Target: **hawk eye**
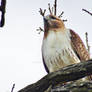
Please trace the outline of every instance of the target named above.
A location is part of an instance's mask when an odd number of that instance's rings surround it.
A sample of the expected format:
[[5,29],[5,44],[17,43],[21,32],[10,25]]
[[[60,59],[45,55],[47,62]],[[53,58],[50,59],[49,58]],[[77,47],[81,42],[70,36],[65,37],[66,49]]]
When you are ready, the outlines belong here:
[[57,19],[53,16],[51,16],[51,19]]

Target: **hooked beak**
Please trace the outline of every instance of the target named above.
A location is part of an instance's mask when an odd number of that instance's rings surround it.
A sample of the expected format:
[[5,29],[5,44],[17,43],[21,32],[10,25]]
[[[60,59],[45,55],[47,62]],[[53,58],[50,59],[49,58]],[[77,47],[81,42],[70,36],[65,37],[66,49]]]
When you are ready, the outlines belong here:
[[49,25],[48,20],[46,17],[43,17],[44,23],[44,28],[46,31]]
[[44,23],[44,27],[47,28],[49,24],[48,21],[49,20],[45,17],[43,17]]

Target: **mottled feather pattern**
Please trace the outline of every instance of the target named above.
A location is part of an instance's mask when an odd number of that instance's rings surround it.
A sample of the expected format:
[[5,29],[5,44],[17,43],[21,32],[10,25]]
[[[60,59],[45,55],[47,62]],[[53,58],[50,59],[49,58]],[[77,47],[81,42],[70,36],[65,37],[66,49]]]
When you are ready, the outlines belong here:
[[86,48],[81,39],[78,35],[79,34],[77,34],[72,30],[70,30],[71,38],[71,43],[73,47],[73,48],[78,55],[81,61],[89,60],[90,58],[90,56],[87,50],[86,49]]
[[[77,34],[72,30],[70,30],[71,36],[71,43],[75,52],[76,52],[79,57],[81,61],[85,61],[90,59],[90,56],[85,46],[82,41],[78,35],[79,34]],[[88,80],[92,80],[92,75],[90,76],[87,77]]]

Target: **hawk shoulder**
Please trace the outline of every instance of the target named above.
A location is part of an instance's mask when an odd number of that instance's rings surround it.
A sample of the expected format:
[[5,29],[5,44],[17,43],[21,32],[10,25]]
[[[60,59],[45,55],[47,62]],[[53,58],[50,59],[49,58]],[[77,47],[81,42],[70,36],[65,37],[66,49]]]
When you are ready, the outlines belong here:
[[79,58],[81,62],[82,61],[89,60],[90,58],[90,56],[83,42],[77,33],[76,33],[72,30],[70,28],[71,39],[71,43],[72,47]]

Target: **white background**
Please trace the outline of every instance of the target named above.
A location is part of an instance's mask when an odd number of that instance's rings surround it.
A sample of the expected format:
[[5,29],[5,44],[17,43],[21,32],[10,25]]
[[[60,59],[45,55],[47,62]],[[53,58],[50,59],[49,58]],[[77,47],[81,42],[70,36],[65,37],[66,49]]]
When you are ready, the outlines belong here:
[[[54,0],[7,0],[6,13],[5,18],[6,16],[5,26],[2,28],[0,28],[0,92],[10,92],[13,84],[15,83],[16,85],[14,91],[15,92],[24,87],[27,85],[28,85],[35,82],[41,78],[46,74],[42,61],[41,54],[41,46],[43,37],[43,33],[40,34],[40,36],[36,30],[39,26],[43,27],[43,19],[41,15],[39,13],[39,8],[47,9],[48,7],[48,3],[54,4]],[[88,32],[89,34],[89,43],[91,47],[92,43],[91,45],[92,39],[92,16],[82,11],[82,8],[84,8],[92,12],[92,0],[58,0],[58,14],[60,14],[62,10],[65,12],[62,19],[66,19],[68,20],[65,24],[67,28],[71,28],[72,29],[79,34],[84,42],[85,44],[85,32]]]

